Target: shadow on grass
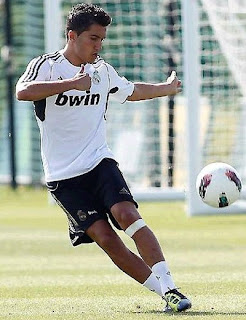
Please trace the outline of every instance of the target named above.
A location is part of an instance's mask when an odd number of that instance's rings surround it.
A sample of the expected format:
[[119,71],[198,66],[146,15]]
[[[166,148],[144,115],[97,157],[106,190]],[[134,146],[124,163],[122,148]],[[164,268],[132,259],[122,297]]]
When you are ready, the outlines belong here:
[[138,310],[140,311],[133,311],[128,313],[141,314],[159,314],[163,315],[164,314],[168,316],[191,316],[214,316],[218,315],[233,316],[245,316],[246,314],[246,312],[228,312],[210,311],[196,311],[178,312],[174,312],[176,313],[170,312],[163,312],[158,310],[154,310],[144,311]]

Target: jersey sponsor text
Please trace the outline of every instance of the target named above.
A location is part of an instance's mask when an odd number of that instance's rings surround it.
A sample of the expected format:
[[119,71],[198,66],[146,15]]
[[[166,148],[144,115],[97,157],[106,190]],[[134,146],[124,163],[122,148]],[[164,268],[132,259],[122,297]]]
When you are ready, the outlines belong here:
[[86,93],[86,95],[80,95],[82,96],[74,95],[66,95],[63,93],[62,93],[57,96],[55,103],[58,106],[63,106],[67,104],[68,102],[69,106],[78,106],[85,105],[83,106],[94,105],[98,105],[100,100],[100,95],[99,93],[95,94]]

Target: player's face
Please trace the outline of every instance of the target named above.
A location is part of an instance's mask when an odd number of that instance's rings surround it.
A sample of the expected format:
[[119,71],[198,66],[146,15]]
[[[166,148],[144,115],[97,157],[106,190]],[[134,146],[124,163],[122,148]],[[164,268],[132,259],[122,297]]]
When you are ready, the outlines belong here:
[[79,35],[75,34],[74,45],[74,53],[76,57],[80,64],[91,63],[93,63],[97,57],[102,47],[102,43],[106,36],[106,27],[97,24],[93,24],[89,29],[83,32]]

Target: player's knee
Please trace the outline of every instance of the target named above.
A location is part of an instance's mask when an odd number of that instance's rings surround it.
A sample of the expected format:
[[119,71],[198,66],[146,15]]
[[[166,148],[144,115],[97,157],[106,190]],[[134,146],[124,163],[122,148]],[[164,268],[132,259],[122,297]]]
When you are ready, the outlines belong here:
[[111,209],[111,211],[114,217],[119,224],[124,230],[130,225],[137,220],[141,218],[141,217],[135,207],[134,204],[130,203],[131,204],[125,203],[121,203],[114,205]]
[[87,235],[95,241],[99,246],[105,250],[110,247],[111,244],[115,242],[115,237],[117,237],[117,235],[108,222],[109,221],[103,220],[98,220],[92,224],[86,231]]
[[112,233],[107,233],[107,232],[101,235],[99,240],[98,241],[99,246],[104,250],[107,252],[113,253],[115,249],[115,237],[117,237],[116,234]]

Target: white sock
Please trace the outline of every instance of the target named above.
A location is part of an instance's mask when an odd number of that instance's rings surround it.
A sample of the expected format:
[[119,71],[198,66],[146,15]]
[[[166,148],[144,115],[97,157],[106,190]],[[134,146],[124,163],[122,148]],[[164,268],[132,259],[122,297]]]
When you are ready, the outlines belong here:
[[158,279],[156,277],[154,273],[151,273],[150,275],[143,284],[143,286],[150,290],[150,291],[154,292],[160,296],[162,297],[163,296],[160,283]]
[[164,295],[167,291],[174,289],[176,287],[174,283],[169,269],[167,265],[166,261],[161,261],[152,266],[152,270],[155,275],[159,281],[160,283],[162,293],[163,297]]

